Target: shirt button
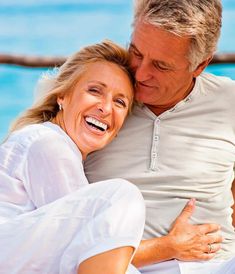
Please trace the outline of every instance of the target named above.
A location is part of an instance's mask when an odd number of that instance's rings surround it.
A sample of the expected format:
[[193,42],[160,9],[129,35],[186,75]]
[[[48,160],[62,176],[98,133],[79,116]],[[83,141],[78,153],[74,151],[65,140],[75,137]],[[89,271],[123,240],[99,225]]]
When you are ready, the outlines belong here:
[[157,141],[159,140],[159,136],[155,135],[157,136],[154,136],[154,140]]
[[158,117],[156,120],[156,123],[160,123],[160,119]]

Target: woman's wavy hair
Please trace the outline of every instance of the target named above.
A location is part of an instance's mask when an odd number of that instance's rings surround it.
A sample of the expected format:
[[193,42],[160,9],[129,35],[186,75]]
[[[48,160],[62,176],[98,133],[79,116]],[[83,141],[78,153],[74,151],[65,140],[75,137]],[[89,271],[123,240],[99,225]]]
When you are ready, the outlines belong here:
[[34,104],[17,118],[12,125],[9,132],[12,132],[30,124],[40,123],[53,120],[52,119],[56,116],[59,109],[57,98],[62,97],[71,93],[88,66],[90,64],[102,61],[110,62],[116,64],[128,75],[130,81],[134,86],[134,79],[129,64],[129,56],[127,51],[123,48],[109,40],[104,40],[106,41],[85,47],[68,58],[66,62],[53,74],[48,74],[43,76],[38,85],[37,92],[38,94]]

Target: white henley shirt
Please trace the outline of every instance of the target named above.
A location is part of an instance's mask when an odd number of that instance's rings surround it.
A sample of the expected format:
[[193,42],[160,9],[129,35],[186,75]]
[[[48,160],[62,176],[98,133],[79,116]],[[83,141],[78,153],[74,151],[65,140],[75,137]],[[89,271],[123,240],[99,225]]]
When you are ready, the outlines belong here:
[[114,141],[101,151],[93,153],[89,156],[85,164],[85,171],[89,181],[93,182],[118,177],[128,180],[138,186],[145,199],[147,210],[144,238],[158,237],[168,234],[171,225],[190,198],[196,198],[196,209],[191,219],[193,224],[216,223],[221,224],[224,241],[221,249],[214,259],[228,259],[235,255],[235,233],[231,218],[233,199],[231,191],[231,187],[234,177],[235,149],[235,82],[225,77],[218,77],[204,73],[198,77],[191,93],[174,107],[158,116],[151,112],[147,107],[136,105],[132,114],[128,118],[124,126]]

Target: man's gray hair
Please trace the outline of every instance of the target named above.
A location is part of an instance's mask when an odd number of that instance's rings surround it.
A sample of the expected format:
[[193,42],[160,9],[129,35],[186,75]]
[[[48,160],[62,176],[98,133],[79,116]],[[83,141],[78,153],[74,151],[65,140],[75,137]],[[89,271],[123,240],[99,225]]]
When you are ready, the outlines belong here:
[[191,46],[188,58],[191,65],[191,70],[194,70],[202,62],[214,54],[220,34],[222,14],[222,6],[220,0],[135,0],[134,20],[133,24],[134,28],[139,21],[150,24],[179,36],[186,37],[190,37],[191,41]]

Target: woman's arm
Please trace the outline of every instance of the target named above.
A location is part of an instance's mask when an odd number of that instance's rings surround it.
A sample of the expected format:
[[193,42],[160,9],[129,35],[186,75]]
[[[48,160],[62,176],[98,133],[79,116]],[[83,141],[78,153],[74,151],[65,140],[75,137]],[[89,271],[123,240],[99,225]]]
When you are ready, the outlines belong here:
[[[135,266],[139,267],[155,263],[172,259],[176,259],[185,261],[200,260],[208,260],[214,257],[215,253],[220,249],[220,245],[222,238],[219,232],[220,230],[220,226],[216,224],[193,225],[188,222],[194,210],[195,206],[195,200],[190,200],[181,213],[175,221],[168,235],[161,237],[142,241],[138,249],[132,262]],[[213,253],[208,253],[211,247],[207,244],[213,244]]]

